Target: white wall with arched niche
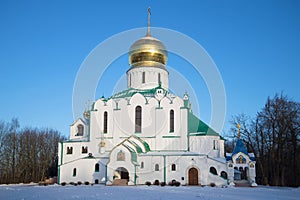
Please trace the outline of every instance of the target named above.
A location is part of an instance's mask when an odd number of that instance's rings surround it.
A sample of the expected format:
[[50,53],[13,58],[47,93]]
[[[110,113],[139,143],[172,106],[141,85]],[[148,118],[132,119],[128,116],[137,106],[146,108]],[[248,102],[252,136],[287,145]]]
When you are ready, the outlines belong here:
[[82,140],[87,139],[88,133],[88,127],[86,121],[80,118],[74,122],[70,127],[70,140]]

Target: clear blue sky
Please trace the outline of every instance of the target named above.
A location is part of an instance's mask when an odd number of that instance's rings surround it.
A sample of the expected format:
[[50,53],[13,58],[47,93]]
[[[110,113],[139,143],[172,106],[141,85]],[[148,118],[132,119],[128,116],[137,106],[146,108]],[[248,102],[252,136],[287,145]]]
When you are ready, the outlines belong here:
[[[151,22],[153,26],[172,29],[183,33],[191,37],[202,45],[210,55],[218,67],[223,79],[227,97],[227,114],[224,132],[228,133],[230,125],[228,121],[233,115],[243,112],[252,116],[263,107],[267,97],[283,91],[287,95],[296,101],[300,101],[299,83],[300,67],[300,1],[278,0],[251,1],[247,0],[151,1],[101,1],[95,0],[85,1],[81,0],[57,1],[27,1],[1,0],[0,5],[0,120],[8,121],[13,117],[18,117],[21,126],[53,127],[68,136],[69,126],[73,121],[72,108],[72,93],[77,71],[88,54],[101,42],[113,35],[129,29],[147,26],[147,7],[151,5],[152,11]],[[104,84],[99,83],[97,93],[98,97],[111,95],[115,83],[128,69],[127,57],[123,55],[108,72],[108,81]],[[204,86],[199,87],[198,96],[200,100],[200,118],[207,122],[210,118],[209,104],[210,98]],[[182,72],[188,64],[175,56],[169,56],[169,64]],[[188,79],[192,79],[193,74],[186,73]],[[177,83],[170,83],[174,88]]]

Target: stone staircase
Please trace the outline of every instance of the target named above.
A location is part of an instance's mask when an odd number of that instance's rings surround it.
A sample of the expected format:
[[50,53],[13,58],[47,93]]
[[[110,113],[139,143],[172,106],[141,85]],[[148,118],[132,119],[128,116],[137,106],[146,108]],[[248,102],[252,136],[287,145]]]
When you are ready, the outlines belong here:
[[248,180],[240,180],[238,181],[234,181],[236,187],[251,187],[251,186]]
[[114,181],[113,179],[112,185],[115,186],[127,186],[128,184],[128,183],[127,179],[115,179]]

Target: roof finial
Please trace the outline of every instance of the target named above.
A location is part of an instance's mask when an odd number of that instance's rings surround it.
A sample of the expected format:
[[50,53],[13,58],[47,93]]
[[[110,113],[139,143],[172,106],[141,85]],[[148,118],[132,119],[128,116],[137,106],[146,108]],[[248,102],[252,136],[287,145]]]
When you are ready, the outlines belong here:
[[150,23],[151,13],[151,9],[152,8],[148,7],[148,22],[147,35],[145,36],[151,36],[150,29]]
[[240,131],[241,125],[239,124],[237,124],[238,130],[238,140],[240,137]]

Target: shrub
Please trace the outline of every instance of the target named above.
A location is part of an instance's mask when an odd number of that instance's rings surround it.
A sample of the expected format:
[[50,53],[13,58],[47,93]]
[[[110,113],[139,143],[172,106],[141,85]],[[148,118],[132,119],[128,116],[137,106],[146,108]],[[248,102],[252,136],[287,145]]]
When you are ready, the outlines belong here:
[[160,184],[163,188],[166,184],[165,182],[161,182]]
[[169,186],[175,186],[177,181],[174,179],[173,180],[169,182]]
[[89,185],[89,182],[87,181],[84,182],[85,185]]
[[210,183],[211,188],[212,187],[215,187],[216,185],[216,184],[212,182],[213,183]]
[[78,185],[82,185],[82,182],[80,181],[77,182]]
[[153,185],[157,185],[157,187],[160,183],[159,180],[155,180],[153,184]]
[[61,185],[64,186],[66,185],[66,182],[62,182]]
[[76,184],[73,182],[68,183],[71,185],[72,185]]
[[180,182],[176,181],[175,184],[176,187],[178,187],[182,184]]
[[75,183],[74,182],[74,186],[77,186],[79,184]]
[[145,184],[145,185],[150,186],[151,186],[151,182],[150,181],[146,181]]

